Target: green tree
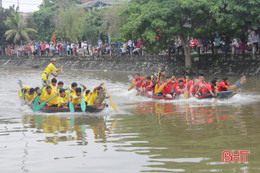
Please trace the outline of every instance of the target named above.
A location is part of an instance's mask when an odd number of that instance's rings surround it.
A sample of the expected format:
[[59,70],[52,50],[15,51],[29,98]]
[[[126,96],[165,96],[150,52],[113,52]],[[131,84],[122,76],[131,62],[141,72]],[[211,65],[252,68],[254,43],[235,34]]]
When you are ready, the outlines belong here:
[[105,27],[104,22],[104,17],[106,9],[106,8],[102,9],[97,9],[94,11],[89,12],[84,16],[82,30],[84,31],[83,34],[83,39],[88,41],[95,45],[99,39],[106,40],[107,40],[107,33],[104,28]]
[[27,28],[26,26],[26,22],[25,22],[23,17],[19,13],[12,11],[12,17],[8,17],[5,23],[10,29],[5,32],[6,40],[10,40],[13,39],[13,42],[16,43],[17,43],[19,40],[22,45],[22,40],[29,41],[30,41],[30,39],[28,33],[37,33],[37,31],[35,29],[31,28]]
[[259,29],[260,25],[260,11],[259,9],[260,5],[260,1],[258,0],[246,0],[248,1],[240,0],[218,0],[211,8],[212,12],[214,13],[219,24],[222,23],[228,23],[231,28],[236,29],[234,28],[239,28],[245,31],[249,29],[255,29],[253,30]]
[[65,40],[74,41],[80,41],[78,40],[82,39],[83,33],[82,27],[83,23],[83,16],[84,16],[86,12],[85,11],[78,8],[76,4],[71,2],[67,0],[68,1],[61,1],[63,2],[59,4],[59,6],[57,14],[54,19],[54,22],[57,29],[57,37],[58,37]]
[[[145,39],[145,46],[149,45],[149,43],[153,45],[157,44],[168,45],[170,40],[174,37],[180,37],[184,48],[185,56],[185,65],[188,69],[191,67],[190,44],[190,40],[193,34],[196,29],[201,27],[207,25],[208,21],[212,18],[212,14],[210,12],[210,6],[214,5],[214,0],[196,0],[198,1],[190,0],[144,0],[140,1],[134,0],[129,3],[128,9],[124,11],[124,15],[128,17],[127,24],[122,27],[121,31],[124,37],[128,39],[130,38],[134,39],[141,36]],[[163,37],[161,42],[157,43],[156,40],[157,33],[157,29],[160,29]]]
[[109,35],[113,38],[118,38],[120,34],[119,30],[125,23],[126,25],[126,17],[120,15],[123,10],[127,8],[128,3],[125,1],[121,1],[120,4],[113,5],[113,6],[104,10],[103,25],[102,23],[103,32],[108,34]]
[[42,4],[40,6],[39,10],[31,14],[27,20],[28,22],[28,26],[34,28],[38,31],[37,38],[36,36],[35,40],[40,41],[50,41],[52,38],[52,34],[56,29],[55,30],[54,18],[57,14],[58,4],[58,0],[44,0]]
[[11,7],[8,9],[0,8],[0,17],[1,15],[0,20],[0,44],[4,45],[12,42],[9,40],[10,41],[6,41],[6,39],[4,35],[7,30],[10,29],[6,26],[5,22],[7,19],[7,17],[11,17],[12,15],[12,13],[11,12],[15,10]]

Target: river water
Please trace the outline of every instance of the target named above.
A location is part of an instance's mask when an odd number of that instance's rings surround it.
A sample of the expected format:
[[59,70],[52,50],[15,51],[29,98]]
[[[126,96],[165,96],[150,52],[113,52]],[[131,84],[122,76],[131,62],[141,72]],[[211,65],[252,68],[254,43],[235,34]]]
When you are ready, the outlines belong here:
[[[126,72],[119,72],[99,71],[93,72],[81,70],[64,70],[57,79],[64,81],[66,88],[71,82],[84,83],[90,90],[103,81],[119,111],[116,114],[110,106],[98,114],[82,113],[33,113],[28,106],[21,106],[17,94],[19,89],[18,80],[22,80],[23,84],[35,87],[40,85],[40,78],[42,71],[38,69],[6,68],[0,68],[0,169],[0,173],[13,172],[62,173],[81,172],[102,173],[169,172],[260,172],[260,84],[257,77],[248,78],[246,84],[239,93],[229,100],[214,102],[214,100],[195,100],[159,101],[137,96],[135,90],[127,91],[130,85]],[[239,163],[236,159],[234,163],[222,163],[222,154],[223,150],[250,150],[247,163]],[[238,78],[230,78],[231,84]]]

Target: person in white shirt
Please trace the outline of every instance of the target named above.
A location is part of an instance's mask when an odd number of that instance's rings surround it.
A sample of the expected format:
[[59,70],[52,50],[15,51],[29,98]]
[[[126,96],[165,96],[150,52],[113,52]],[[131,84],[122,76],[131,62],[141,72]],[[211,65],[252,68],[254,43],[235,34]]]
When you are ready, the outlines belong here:
[[256,31],[254,31],[254,33],[252,37],[253,45],[255,48],[257,53],[258,51],[258,47],[259,37],[259,33],[258,35]]

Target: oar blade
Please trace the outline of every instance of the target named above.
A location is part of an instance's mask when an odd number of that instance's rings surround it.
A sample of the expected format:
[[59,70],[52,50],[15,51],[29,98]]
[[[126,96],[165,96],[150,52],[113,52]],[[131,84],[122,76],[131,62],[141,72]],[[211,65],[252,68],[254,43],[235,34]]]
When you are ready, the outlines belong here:
[[128,90],[129,91],[133,89],[136,85],[136,84],[132,85]]
[[37,108],[37,104],[38,106],[40,96],[37,96],[37,97],[34,102],[33,106],[33,110],[36,106]]
[[85,112],[86,108],[86,104],[84,98],[82,98],[81,102],[81,106],[82,112]]
[[35,108],[34,108],[33,112],[36,112],[42,108],[46,103],[44,103],[46,102],[42,103]]
[[[82,96],[81,102],[81,108],[82,112],[85,112],[86,108],[86,104],[84,98],[84,96],[83,98]],[[83,91],[83,87],[81,84],[81,92],[83,97]]]
[[155,94],[158,94],[159,93],[164,89],[165,85],[162,86],[155,91]]
[[117,112],[118,112],[117,108],[115,104],[111,98],[110,99],[111,105],[116,113]]
[[69,106],[70,112],[75,112],[73,104],[70,102],[69,101]]
[[[69,102],[69,106],[70,112],[74,112],[75,111],[74,108],[73,104],[70,102]],[[69,98],[69,100],[71,99],[70,95],[70,91],[71,90],[67,89]]]
[[185,94],[185,99],[188,99],[188,91],[186,89]]

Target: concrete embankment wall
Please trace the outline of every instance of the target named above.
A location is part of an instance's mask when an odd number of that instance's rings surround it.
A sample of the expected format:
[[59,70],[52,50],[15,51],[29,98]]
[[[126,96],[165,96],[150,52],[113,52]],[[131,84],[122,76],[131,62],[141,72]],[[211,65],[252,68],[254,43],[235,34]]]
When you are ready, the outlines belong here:
[[[133,57],[125,56],[89,56],[85,57],[67,56],[65,57],[55,57],[57,60],[57,68],[61,65],[65,65],[66,69],[74,69],[97,70],[127,71],[140,72],[154,72],[158,71],[158,67],[166,69],[170,73],[177,75],[184,74],[186,70],[183,56],[131,56]],[[189,72],[196,75],[202,73],[209,75],[228,75],[232,76],[239,75],[255,76],[260,74],[260,55],[253,55],[249,54],[241,55],[210,55],[192,55],[192,67]],[[47,66],[50,62],[51,57],[28,57],[6,56],[0,56],[0,67],[19,67],[38,68],[42,70]]]

